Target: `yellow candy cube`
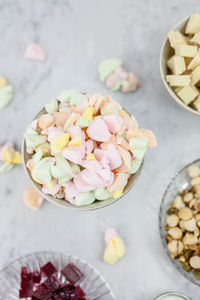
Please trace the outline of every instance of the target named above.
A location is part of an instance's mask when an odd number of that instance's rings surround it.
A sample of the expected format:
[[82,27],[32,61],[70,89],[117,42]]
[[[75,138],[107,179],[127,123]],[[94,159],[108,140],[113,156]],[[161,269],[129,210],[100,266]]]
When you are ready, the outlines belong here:
[[74,138],[69,142],[69,146],[80,146],[81,144],[81,137],[79,136]]
[[67,132],[67,134],[63,134],[55,137],[55,139],[54,137],[50,143],[50,147],[52,152],[56,154],[61,152],[66,145],[67,147],[67,145],[69,141],[70,136]]
[[0,87],[5,87],[7,84],[7,82],[5,78],[1,77],[0,78]]
[[94,111],[94,107],[89,107],[83,112],[82,117],[82,119],[86,121],[91,121],[93,117]]
[[14,154],[13,161],[12,159],[12,164],[22,164],[22,157],[20,153],[21,152],[15,151]]
[[123,188],[118,190],[113,191],[113,198],[116,199],[122,196],[123,192]]
[[6,163],[12,163],[12,159],[13,161],[15,151],[14,148],[10,147],[12,148],[7,149],[9,150],[3,149],[2,152],[3,158]]
[[88,155],[87,154],[86,160],[91,160],[89,161],[93,160],[96,160],[96,158],[94,154],[92,153]]

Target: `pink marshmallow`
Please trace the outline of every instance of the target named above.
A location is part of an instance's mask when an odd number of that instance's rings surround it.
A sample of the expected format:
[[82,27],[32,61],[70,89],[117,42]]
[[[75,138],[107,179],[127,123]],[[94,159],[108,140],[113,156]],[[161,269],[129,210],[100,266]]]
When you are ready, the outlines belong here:
[[38,124],[38,120],[36,119],[37,120],[33,120],[31,124],[31,128],[35,130],[37,130]]
[[79,191],[73,181],[71,181],[73,180],[69,181],[64,185],[65,187],[65,200],[66,200],[73,204],[72,201],[73,203],[72,199],[78,195]]
[[105,230],[105,233],[104,238],[107,245],[111,239],[112,239],[117,235],[118,235],[115,229],[113,228],[109,228]]
[[86,169],[82,171],[81,174],[83,181],[94,186],[95,187],[101,187],[105,186],[105,182],[102,177],[98,176],[98,175],[95,171],[91,170],[88,170]]
[[113,182],[108,188],[109,191],[112,192],[116,190],[117,190],[121,189],[125,187],[128,181],[129,175],[130,174],[122,173],[117,175],[116,175],[113,181]]
[[108,158],[111,171],[112,170],[118,168],[122,163],[122,161],[119,153],[116,148],[113,144],[111,144],[109,145],[107,150],[103,150],[105,154],[106,157]]
[[44,50],[37,44],[33,42],[31,43],[27,46],[27,47],[25,51],[25,58],[29,59],[36,60],[44,61],[46,59],[46,55]]
[[81,114],[87,109],[89,105],[88,100],[88,98],[85,98],[81,103],[76,106],[76,112],[80,114]]
[[97,160],[92,160],[94,161],[90,160],[92,161],[87,160],[83,160],[81,164],[81,166],[87,169],[97,171],[101,169],[101,163]]
[[48,141],[51,142],[51,140],[55,137],[63,134],[64,132],[62,130],[55,127],[50,127],[47,129],[48,131],[47,130],[48,134]]
[[80,119],[81,115],[77,113],[73,112],[70,113],[72,114],[70,114],[68,119],[66,121],[64,127],[64,131],[65,131],[69,130],[67,129],[75,125],[76,122]]
[[75,147],[67,147],[62,150],[62,154],[65,159],[69,160],[74,163],[79,164],[81,164],[83,157],[84,159],[85,154],[82,150],[81,152],[81,147],[77,146],[73,146]]
[[43,193],[48,194],[54,196],[58,193],[61,187],[60,185],[55,182],[53,182],[53,189],[51,190],[48,186],[44,185],[42,187],[42,192],[45,192]]
[[121,67],[119,67],[107,77],[106,82],[106,86],[109,88],[111,88],[115,86],[116,84],[121,82],[122,81],[127,79],[128,73]]
[[111,132],[109,133],[117,134],[115,133],[119,132],[122,127],[123,123],[123,121],[121,117],[119,115],[115,114],[111,114],[111,115],[104,116],[103,119],[107,126],[109,131]]
[[74,177],[74,181],[73,179],[75,185],[79,192],[87,192],[95,189],[95,186],[92,185],[85,182],[82,177],[81,173],[80,173]]
[[95,146],[95,144],[93,140],[89,139],[88,139],[85,144],[86,148],[86,154],[89,155],[93,150]]
[[108,141],[111,135],[109,132],[107,127],[105,123],[102,118],[98,117],[100,118],[96,118],[88,128],[87,131],[88,136],[92,139],[96,141],[103,142],[104,142]]

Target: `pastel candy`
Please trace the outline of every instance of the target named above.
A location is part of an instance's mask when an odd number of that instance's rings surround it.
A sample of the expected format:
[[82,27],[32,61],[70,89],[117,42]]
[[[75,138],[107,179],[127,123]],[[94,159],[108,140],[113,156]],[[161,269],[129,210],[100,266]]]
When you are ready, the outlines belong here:
[[70,181],[66,183],[65,186],[65,200],[71,201],[71,199],[72,199],[78,195],[79,191],[73,181]]
[[47,133],[48,131],[48,141],[51,142],[52,140],[53,139],[58,136],[60,136],[64,134],[64,131],[61,129],[54,127],[49,127]]
[[105,239],[106,244],[108,244],[112,238],[113,238],[117,235],[118,235],[115,229],[113,228],[109,228],[105,230],[104,241]]
[[146,138],[141,138],[137,137],[139,138],[132,138],[129,143],[132,154],[133,152],[134,157],[141,160],[141,158],[142,160],[147,149],[147,144],[148,142]]
[[40,117],[39,122],[38,124],[41,129],[45,129],[49,127],[53,124],[54,120],[55,119],[51,116],[53,115],[48,114],[44,114]]
[[11,147],[7,149],[2,149],[2,151],[3,161],[7,163],[12,163],[12,161],[14,157],[14,153],[15,151],[13,147]]
[[48,103],[45,105],[45,108],[48,114],[52,114],[57,111],[58,111],[58,103],[57,99],[54,99],[52,100]]
[[127,92],[134,91],[140,86],[140,83],[137,77],[132,73],[128,73],[127,79],[126,80],[128,84],[129,85],[122,85],[121,89],[123,92]]
[[106,200],[112,198],[112,193],[108,192],[109,191],[105,188],[103,187],[100,187],[96,188],[93,192],[95,199],[100,200]]
[[20,153],[21,152],[15,151],[14,154],[14,156],[12,160],[12,164],[22,164],[22,157]]
[[49,158],[47,157],[48,158],[44,158],[37,163],[34,168],[34,170],[33,170],[36,177],[41,180],[48,183],[49,182],[51,182],[50,166],[49,162]]
[[65,124],[69,116],[70,115],[66,112],[54,112],[53,115],[55,123],[57,127],[64,127]]
[[63,134],[55,137],[51,140],[50,145],[51,151],[56,154],[61,152],[67,145],[69,141],[70,135],[67,133],[65,133]]
[[64,127],[64,131],[67,131],[68,129],[69,128],[75,125],[75,124],[80,118],[81,117],[80,114],[76,113],[71,113],[69,117],[65,123]]
[[81,165],[83,167],[89,170],[97,171],[101,169],[102,165],[101,167],[101,162],[100,162],[97,160],[82,160]]
[[61,93],[57,96],[57,100],[59,100],[61,102],[66,103],[64,102],[69,102],[72,96],[76,94],[79,94],[79,92],[73,89],[69,89],[71,90],[67,90]]
[[80,114],[81,114],[88,108],[89,104],[88,98],[86,96],[80,103],[76,105],[76,112]]
[[116,134],[120,130],[123,124],[123,121],[121,117],[117,114],[112,114],[110,115],[104,116],[103,119],[107,126],[109,131],[111,132],[109,133]]
[[132,127],[130,127],[127,134],[127,139],[130,141],[132,137],[137,138],[137,137],[140,138],[146,138],[148,140],[148,144],[146,144],[150,147],[156,147],[157,143],[156,137],[155,136],[153,132],[149,130],[140,129]]
[[99,176],[96,172],[92,170],[85,169],[79,174],[81,174],[83,181],[90,185],[92,185],[94,187],[102,187],[106,185],[106,183],[103,179],[103,178]]
[[122,67],[118,67],[118,68],[114,70],[114,72],[107,77],[106,82],[106,86],[111,89],[114,90],[119,90],[124,80],[125,81],[127,79],[128,73]]
[[38,131],[37,133],[36,129],[33,129],[32,124],[31,122],[31,126],[28,127],[26,131],[26,134],[33,135],[38,135]]
[[66,186],[64,185],[74,177],[70,175],[65,175],[67,176],[58,179],[58,181],[59,185],[64,186]]
[[34,135],[26,133],[24,135],[26,143],[27,148],[30,149],[34,148],[46,142],[47,138],[44,136],[38,135]]
[[92,121],[87,121],[82,118],[78,118],[80,119],[76,122],[76,125],[82,128],[85,128],[90,126],[91,122]]
[[141,165],[142,161],[141,159],[134,159],[136,160],[132,160],[131,164],[131,168],[129,172],[131,174],[135,174],[139,169]]
[[43,157],[43,153],[42,149],[37,149],[37,150],[34,155],[33,154],[32,160],[34,164],[38,163],[42,158]]
[[112,238],[107,245],[105,250],[104,253],[104,261],[109,264],[115,264],[119,259],[125,255],[126,249],[125,251],[125,246],[123,240],[117,235]]
[[[38,125],[38,121],[40,120],[35,119],[37,120],[33,120],[31,123],[31,127],[35,132],[37,129]],[[36,133],[37,133],[38,132],[36,132]]]
[[104,155],[108,158],[110,166],[111,171],[112,170],[117,168],[122,165],[122,160],[119,153],[114,145],[111,144],[109,145],[107,150],[102,150],[104,151]]
[[120,66],[122,65],[122,63],[119,59],[115,58],[110,58],[108,59],[107,59],[101,62],[98,67],[99,76],[101,81],[103,81],[115,70]]
[[25,58],[29,59],[36,60],[44,61],[46,59],[46,55],[43,49],[36,43],[33,42],[29,44],[26,49],[25,54]]
[[81,144],[81,140],[82,142],[81,137],[82,136],[78,136],[74,138],[69,142],[69,146],[80,146]]
[[117,114],[119,110],[118,111],[118,107],[114,104],[116,103],[111,102],[108,102],[104,103],[101,107],[100,111],[102,116],[104,116],[109,115],[115,113],[113,114]]
[[0,77],[0,87],[4,87],[8,84],[6,79],[4,77]]
[[80,206],[88,205],[93,203],[95,200],[95,198],[92,192],[81,192],[83,193],[79,193],[75,198],[75,205]]
[[122,160],[122,163],[121,166],[116,170],[121,173],[125,172],[129,172],[131,168],[131,155],[129,151],[119,146],[117,146],[117,149],[119,153]]
[[102,118],[96,118],[88,128],[87,131],[88,136],[92,139],[96,141],[103,142],[105,142],[109,140],[110,136],[111,136],[105,123]]
[[95,93],[90,95],[88,100],[89,104],[89,106],[94,106],[94,114],[95,116],[98,112],[99,114],[100,109],[104,102],[106,102],[105,96],[104,98],[101,94]]
[[60,191],[61,187],[60,185],[53,181],[52,184],[52,186],[43,185],[42,190],[43,193],[48,194],[54,196]]
[[72,162],[76,164],[81,164],[82,160],[85,155],[85,154],[81,149],[79,145],[78,147],[75,148],[77,149],[64,148],[62,151],[62,153],[63,157]]
[[86,148],[86,153],[87,155],[91,153],[93,151],[95,144],[93,140],[92,139],[88,139],[85,144]]
[[44,200],[38,192],[31,186],[30,186],[26,188],[25,187],[24,194],[24,204],[30,208],[34,210],[38,210],[43,202]]
[[72,162],[69,162],[71,169],[71,170],[73,174],[77,174],[80,173],[81,169],[80,171],[80,166]]
[[115,136],[116,135],[111,135],[110,139],[106,142],[102,143],[101,143],[100,147],[102,148],[100,149],[107,149],[110,144],[114,144],[112,145],[117,146],[118,145],[117,140]]
[[138,127],[136,126],[135,125],[134,119],[125,111],[123,110],[119,113],[120,115],[123,120],[124,125],[128,128],[132,126],[133,127]]
[[68,175],[71,175],[72,173],[70,165],[66,159],[64,159],[64,157],[60,154],[56,154],[55,157],[56,161],[54,165],[53,162],[50,166],[50,172],[52,176],[53,177],[57,179],[63,178],[64,177]]
[[94,113],[94,107],[88,107],[82,114],[82,119],[89,122],[90,121],[92,120]]
[[0,173],[7,172],[11,170],[14,166],[13,164],[5,163],[3,164],[1,164],[0,167]]
[[113,192],[112,195],[113,193],[113,198],[116,199],[120,198],[123,194],[123,192],[124,188],[119,189],[114,191]]
[[59,112],[65,112],[69,113],[69,109],[70,109],[69,103],[60,103],[59,106]]
[[80,173],[74,177],[74,181],[73,179],[75,185],[79,192],[87,192],[95,189],[95,186],[90,184],[91,183],[87,183],[84,181],[81,173]]
[[96,158],[94,154],[92,153],[91,153],[87,155],[86,160],[92,161],[97,159]]
[[108,187],[108,191],[113,192],[116,190],[119,190],[125,187],[128,181],[129,175],[129,174],[124,173],[120,173],[116,175],[115,176],[114,180],[112,184]]
[[76,94],[75,94],[71,97],[70,102],[71,105],[75,105],[75,106],[79,104],[85,99],[87,98],[87,96],[83,94],[79,93],[78,93]]
[[13,97],[13,87],[10,85],[5,85],[7,86],[0,87],[0,109],[2,109],[8,105],[9,104]]

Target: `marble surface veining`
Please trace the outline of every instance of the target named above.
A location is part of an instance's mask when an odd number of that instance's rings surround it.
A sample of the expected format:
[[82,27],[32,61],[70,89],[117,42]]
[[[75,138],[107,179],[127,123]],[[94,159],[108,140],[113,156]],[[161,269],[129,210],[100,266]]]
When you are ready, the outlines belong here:
[[[38,250],[59,250],[72,253],[90,262],[104,275],[111,285],[117,299],[132,300],[151,300],[160,293],[171,290],[180,291],[188,295],[194,300],[200,300],[200,289],[189,282],[176,271],[167,257],[161,244],[158,228],[158,215],[160,202],[166,186],[177,170],[200,156],[200,119],[177,106],[167,93],[160,79],[158,60],[162,41],[169,30],[180,20],[199,10],[199,3],[195,0],[170,0],[166,1],[146,0],[141,1],[133,0],[59,0],[0,0],[0,74],[4,76],[14,85],[15,95],[11,104],[0,112],[0,144],[11,139],[20,149],[22,140],[22,134],[28,123],[46,102],[50,100],[64,89],[75,88],[81,91],[108,93],[106,87],[99,81],[96,69],[99,62],[106,57],[121,57],[126,68],[134,72],[140,79],[142,84],[136,93],[124,94],[117,92],[112,94],[139,120],[141,127],[153,129],[158,138],[158,147],[148,151],[142,173],[136,185],[126,197],[113,206],[97,211],[79,213],[65,210],[46,202],[39,212],[34,212],[25,207],[22,200],[23,190],[29,183],[21,166],[17,167],[9,173],[0,175],[0,268],[19,256]],[[105,228],[114,226],[124,239],[127,247],[127,255],[114,266],[108,266],[102,260],[104,245],[103,237]],[[48,56],[44,63],[23,59],[24,51],[29,41],[36,41],[44,48]]]

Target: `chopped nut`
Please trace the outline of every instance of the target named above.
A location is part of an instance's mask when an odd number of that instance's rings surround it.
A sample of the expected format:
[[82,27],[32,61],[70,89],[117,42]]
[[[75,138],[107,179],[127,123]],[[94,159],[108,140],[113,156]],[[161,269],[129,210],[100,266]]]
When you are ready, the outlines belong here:
[[193,178],[194,177],[196,177],[200,175],[200,168],[198,166],[194,165],[193,165],[191,166],[190,166],[188,170],[189,176]]
[[200,220],[198,221],[197,222],[197,226],[200,227]]
[[196,203],[196,199],[192,199],[189,203],[189,207],[191,208],[194,207],[195,203]]
[[183,201],[181,196],[177,196],[174,200],[174,202],[173,202],[175,207],[178,209],[184,208],[185,206],[184,202]]
[[200,184],[196,184],[198,185],[195,185],[195,190],[198,195],[197,196],[200,194]]
[[171,234],[172,238],[178,240],[176,239],[181,239],[182,237],[182,232],[180,228],[176,227],[172,228],[170,228],[168,232],[170,236]]
[[186,234],[183,238],[183,244],[186,245],[194,245],[198,243],[198,239],[194,234],[186,233]]
[[195,269],[200,269],[200,257],[198,256],[194,256],[192,257],[191,257],[189,262],[192,268],[193,267]]
[[200,201],[197,201],[195,204],[195,208],[199,213],[200,211]]
[[171,253],[181,253],[183,249],[183,245],[181,241],[173,240],[168,243],[168,248]]
[[182,221],[184,222],[183,225],[185,229],[191,232],[195,231],[196,227],[196,222],[194,218],[191,219],[187,221]]
[[189,193],[186,194],[183,198],[184,202],[190,202],[193,198],[193,194],[189,192]]
[[184,256],[180,256],[179,261],[183,263],[184,261],[185,263],[186,259]]
[[185,220],[190,220],[188,219],[192,218],[192,210],[190,208],[186,207],[181,209],[180,209],[178,213],[179,218]]
[[195,177],[191,180],[191,184],[192,186],[199,185],[200,183],[200,177],[198,176],[199,177]]
[[167,224],[171,227],[176,227],[179,221],[179,219],[177,215],[173,214],[172,214],[168,216],[167,217]]

